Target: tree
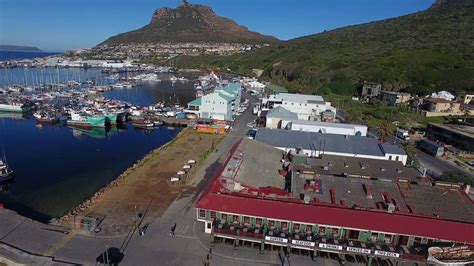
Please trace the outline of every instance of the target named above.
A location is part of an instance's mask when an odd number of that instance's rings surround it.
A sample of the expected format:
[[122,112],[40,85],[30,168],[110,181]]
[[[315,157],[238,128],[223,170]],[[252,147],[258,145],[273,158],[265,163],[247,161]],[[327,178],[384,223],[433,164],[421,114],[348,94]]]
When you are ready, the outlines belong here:
[[472,177],[457,171],[446,171],[437,179],[440,181],[444,181],[448,182],[461,183],[470,185],[474,185],[474,178]]
[[388,136],[392,135],[391,126],[390,122],[386,120],[383,120],[379,123],[378,127],[378,131],[380,139],[384,142]]

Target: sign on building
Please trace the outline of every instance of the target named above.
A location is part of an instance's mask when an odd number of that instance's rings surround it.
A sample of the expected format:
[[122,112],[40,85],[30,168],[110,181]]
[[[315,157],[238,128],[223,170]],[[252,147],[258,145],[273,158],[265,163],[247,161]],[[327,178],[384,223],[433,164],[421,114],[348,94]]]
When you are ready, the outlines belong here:
[[314,247],[315,245],[315,243],[314,242],[299,240],[292,240],[292,242],[290,243],[297,245],[309,247]]
[[323,248],[328,249],[337,250],[341,251],[343,248],[344,247],[340,245],[328,244],[324,243],[320,243],[319,246],[319,248]]
[[385,251],[377,250],[375,251],[375,255],[390,257],[398,258],[401,255],[398,253]]
[[275,237],[269,236],[265,236],[265,240],[276,242],[283,243],[288,243],[288,239],[284,238]]
[[350,252],[365,254],[370,254],[371,252],[371,250],[369,249],[353,247],[347,247],[347,249],[346,250]]

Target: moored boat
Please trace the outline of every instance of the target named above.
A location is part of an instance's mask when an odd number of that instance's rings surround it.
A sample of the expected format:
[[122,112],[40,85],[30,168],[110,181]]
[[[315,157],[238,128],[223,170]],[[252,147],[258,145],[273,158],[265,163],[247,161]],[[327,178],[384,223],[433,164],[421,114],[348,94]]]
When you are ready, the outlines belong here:
[[14,176],[12,176],[13,172],[3,160],[0,160],[0,181],[5,181],[10,179]]
[[164,122],[160,120],[155,120],[157,121],[153,121],[153,125],[156,126],[160,126],[164,125]]
[[29,107],[23,104],[17,103],[0,103],[0,111],[3,112],[15,112],[22,113],[27,112],[31,109]]
[[140,121],[132,122],[132,126],[136,128],[148,129],[152,129],[154,127],[154,123],[150,121],[144,120],[146,121]]
[[45,113],[36,113],[32,115],[36,118],[36,122],[39,123],[50,124],[54,124],[58,122],[59,122],[59,118]]
[[94,116],[82,115],[74,113],[72,114],[71,115],[71,119],[67,120],[67,126],[84,127],[88,128],[91,127],[105,127],[105,122],[106,116]]

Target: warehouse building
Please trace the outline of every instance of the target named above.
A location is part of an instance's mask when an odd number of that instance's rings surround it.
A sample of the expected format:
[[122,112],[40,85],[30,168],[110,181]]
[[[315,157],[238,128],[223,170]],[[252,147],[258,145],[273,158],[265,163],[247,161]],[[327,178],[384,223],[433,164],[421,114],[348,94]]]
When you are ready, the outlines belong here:
[[325,112],[329,112],[333,115],[329,118],[326,113],[325,118],[333,121],[336,115],[336,108],[331,106],[331,102],[326,102],[321,96],[315,95],[292,94],[290,93],[280,93],[271,95],[267,98],[262,99],[262,107],[270,109],[277,107],[282,107],[289,111],[297,114],[299,120],[312,120],[317,121],[321,120]]
[[[348,176],[336,176],[321,167],[329,162],[335,164],[340,158],[322,155],[323,163],[314,158],[293,161],[280,150],[252,140],[245,139],[231,149],[231,154],[209,183],[196,204],[196,219],[203,223],[204,231],[209,233],[213,244],[230,243],[237,249],[242,246],[251,247],[262,253],[273,250],[282,251],[286,253],[307,254],[314,258],[332,254],[344,260],[351,258],[359,258],[370,264],[374,259],[390,261],[394,264],[400,262],[426,262],[428,247],[444,245],[474,245],[474,205],[463,188],[458,185],[445,183],[432,183],[398,162],[385,162],[393,166],[384,165],[388,174],[380,179],[376,170],[370,170],[361,177],[353,174],[357,166],[348,166]],[[347,164],[365,164],[372,169],[378,168],[378,160],[355,158]]]
[[405,165],[407,161],[408,157],[405,151],[399,145],[385,144],[380,144],[377,139],[361,136],[354,136],[334,134],[325,134],[318,132],[292,131],[288,130],[263,128],[258,130],[255,136],[255,140],[277,148],[286,152],[293,151],[297,151],[301,152],[307,156],[314,157],[319,157],[324,154],[351,157],[356,157],[381,160],[400,161]]

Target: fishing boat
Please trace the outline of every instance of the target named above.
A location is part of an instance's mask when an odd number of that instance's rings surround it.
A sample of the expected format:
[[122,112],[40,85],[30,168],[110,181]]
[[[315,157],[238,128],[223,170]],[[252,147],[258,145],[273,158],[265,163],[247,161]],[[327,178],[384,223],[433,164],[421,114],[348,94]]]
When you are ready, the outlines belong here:
[[117,123],[118,114],[116,113],[109,113],[105,115],[105,116],[107,120],[110,124],[111,125],[116,125]]
[[150,121],[146,120],[144,121],[138,121],[132,122],[132,126],[136,128],[147,129],[152,129],[154,127],[154,123]]
[[49,124],[54,124],[58,122],[59,122],[59,118],[45,113],[44,113],[37,112],[32,115],[36,118],[36,122],[38,123]]
[[105,124],[106,116],[94,116],[84,115],[73,113],[71,115],[71,119],[67,119],[67,124],[68,126],[81,127],[91,128],[92,127],[105,127]]
[[10,103],[0,103],[0,112],[14,112],[21,113],[28,112],[30,109],[30,107],[23,104],[12,102]]
[[14,176],[12,176],[13,172],[3,160],[0,160],[0,181],[5,181],[10,179]]
[[428,248],[428,261],[436,264],[437,265],[472,265],[474,262],[474,248],[467,246],[460,246],[456,247],[432,247]]
[[155,120],[154,122],[153,120],[153,124],[156,128],[156,126],[160,126],[164,125],[164,122],[160,120]]

